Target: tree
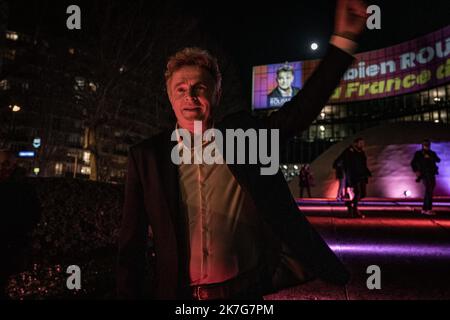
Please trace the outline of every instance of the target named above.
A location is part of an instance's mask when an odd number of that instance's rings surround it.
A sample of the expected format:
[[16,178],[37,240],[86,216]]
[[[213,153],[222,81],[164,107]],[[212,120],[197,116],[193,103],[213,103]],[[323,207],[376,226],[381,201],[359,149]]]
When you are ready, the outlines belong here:
[[[82,148],[90,154],[90,179],[95,180],[107,180],[115,164],[113,154],[122,143],[128,145],[173,125],[173,116],[165,91],[164,71],[167,57],[183,47],[190,46],[200,46],[209,50],[218,57],[222,68],[224,89],[229,90],[223,100],[219,116],[240,107],[239,100],[240,86],[232,64],[215,39],[211,38],[206,30],[200,30],[197,19],[183,13],[182,9],[172,1],[105,1],[84,2],[80,4],[82,19],[81,30],[64,31],[64,41],[60,35],[48,35],[49,30],[55,29],[45,25],[53,22],[48,15],[49,3],[35,24],[34,41],[48,39],[40,49],[36,48],[14,72],[34,69],[35,87],[31,104],[35,104],[45,115],[41,119],[46,139],[41,159],[49,159],[58,151],[46,148],[56,144],[60,138],[54,129],[52,115],[69,116],[82,122]],[[58,26],[66,26],[59,20]]]

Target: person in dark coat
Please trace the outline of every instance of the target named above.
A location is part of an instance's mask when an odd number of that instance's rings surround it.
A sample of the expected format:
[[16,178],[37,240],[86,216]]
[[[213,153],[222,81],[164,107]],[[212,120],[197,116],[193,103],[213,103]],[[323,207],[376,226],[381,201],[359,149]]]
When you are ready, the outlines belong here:
[[309,165],[302,165],[302,166],[299,172],[299,182],[300,198],[303,198],[304,190],[306,189],[308,197],[311,198],[311,188],[313,185],[313,177]]
[[337,201],[341,201],[344,199],[345,195],[345,174],[343,165],[343,161],[342,157],[337,157],[333,163],[333,168],[335,171],[335,175],[336,181],[337,179],[339,183],[336,198]]
[[424,181],[423,182],[425,189],[424,199],[422,211],[422,214],[429,215],[433,215],[435,214],[432,210],[433,193],[436,183],[436,179],[435,177],[438,173],[438,168],[437,164],[441,161],[437,154],[431,150],[431,144],[430,140],[424,140],[422,144],[422,149],[417,151],[416,152],[411,162],[411,166],[417,177],[416,182]]
[[[174,150],[190,151],[184,140],[179,138],[180,129],[193,134],[199,121],[206,130],[213,127],[224,137],[226,130],[279,129],[279,143],[283,143],[308,127],[317,117],[353,60],[352,52],[356,49],[356,40],[365,27],[367,15],[365,6],[361,0],[338,0],[335,33],[332,37],[329,50],[300,92],[276,112],[259,119],[246,112],[232,114],[217,122],[213,122],[212,114],[219,105],[221,90],[221,75],[216,61],[207,51],[197,48],[184,48],[169,59],[165,76],[168,96],[177,120],[174,130],[165,131],[130,148],[123,214],[119,238],[117,278],[118,297],[124,299],[143,298],[148,285],[143,280],[149,268],[145,261],[148,254],[148,225],[152,229],[155,258],[154,269],[154,284],[151,297],[158,299],[187,299],[202,300],[225,299],[261,299],[263,295],[283,287],[295,285],[317,278],[340,285],[347,284],[350,276],[345,267],[300,211],[280,170],[273,175],[261,175],[261,168],[265,166],[260,160],[257,164],[224,163],[220,164],[186,163],[176,164],[171,156]],[[204,141],[194,152],[210,147],[211,141]]]
[[367,159],[364,151],[365,143],[361,137],[354,140],[353,144],[346,149],[339,157],[342,161],[344,170],[346,193],[348,197],[346,203],[348,210],[349,217],[358,217],[362,218],[366,217],[358,210],[358,202],[366,196],[366,187],[371,173],[367,166]]

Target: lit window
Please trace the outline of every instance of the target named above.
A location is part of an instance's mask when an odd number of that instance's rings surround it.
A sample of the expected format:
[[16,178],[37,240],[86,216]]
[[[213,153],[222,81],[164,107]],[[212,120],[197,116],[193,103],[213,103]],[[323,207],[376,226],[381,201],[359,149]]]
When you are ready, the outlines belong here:
[[444,100],[446,95],[445,88],[444,86],[437,88],[437,97],[440,98],[440,101]]
[[68,50],[69,54],[73,55],[74,53],[75,55],[75,49],[73,48],[69,48]]
[[83,151],[83,160],[85,163],[89,163],[90,159],[90,153],[89,151],[85,151],[84,153]]
[[97,88],[97,87],[93,82],[89,82],[89,87],[91,91],[96,92]]
[[10,105],[9,108],[14,112],[19,112],[21,109],[21,107],[17,105]]
[[81,169],[81,173],[86,175],[90,175],[91,172],[91,168],[86,166],[83,166]]
[[18,34],[15,32],[8,31],[6,34],[6,37],[7,39],[15,41],[18,40]]
[[10,86],[8,80],[4,79],[5,80],[1,80],[0,83],[0,89],[3,90],[9,90],[10,88]]
[[437,111],[433,112],[433,119],[439,119],[439,113],[440,112]]
[[14,61],[16,56],[16,50],[14,49],[4,49],[1,53],[0,57],[2,57],[8,60]]
[[58,175],[62,175],[63,168],[63,164],[61,163],[56,163],[55,166],[55,175],[60,176]]
[[76,83],[75,88],[76,90],[81,89],[83,89],[85,85],[85,79],[81,77],[76,77],[75,80]]

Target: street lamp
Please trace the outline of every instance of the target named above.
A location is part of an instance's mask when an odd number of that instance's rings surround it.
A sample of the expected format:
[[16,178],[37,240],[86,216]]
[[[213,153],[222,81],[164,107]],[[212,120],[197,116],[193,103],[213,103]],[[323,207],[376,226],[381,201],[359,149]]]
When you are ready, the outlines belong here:
[[311,50],[316,51],[319,47],[317,43],[316,42],[312,42],[310,46]]
[[21,110],[21,108],[19,105],[13,104],[14,105],[9,105],[9,109],[12,111],[12,115],[10,123],[10,132],[11,140],[14,136],[15,132],[15,114]]
[[10,105],[9,107],[12,111],[13,112],[19,112],[21,109],[21,107],[17,105]]

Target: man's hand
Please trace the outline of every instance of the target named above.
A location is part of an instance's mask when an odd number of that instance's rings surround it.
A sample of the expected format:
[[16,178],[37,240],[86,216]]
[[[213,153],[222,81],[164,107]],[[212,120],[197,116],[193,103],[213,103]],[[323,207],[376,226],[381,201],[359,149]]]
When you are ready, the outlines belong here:
[[366,24],[367,16],[366,7],[365,3],[361,0],[338,0],[337,3],[335,19],[335,27],[334,34],[351,40],[356,42],[359,37],[364,29]]

